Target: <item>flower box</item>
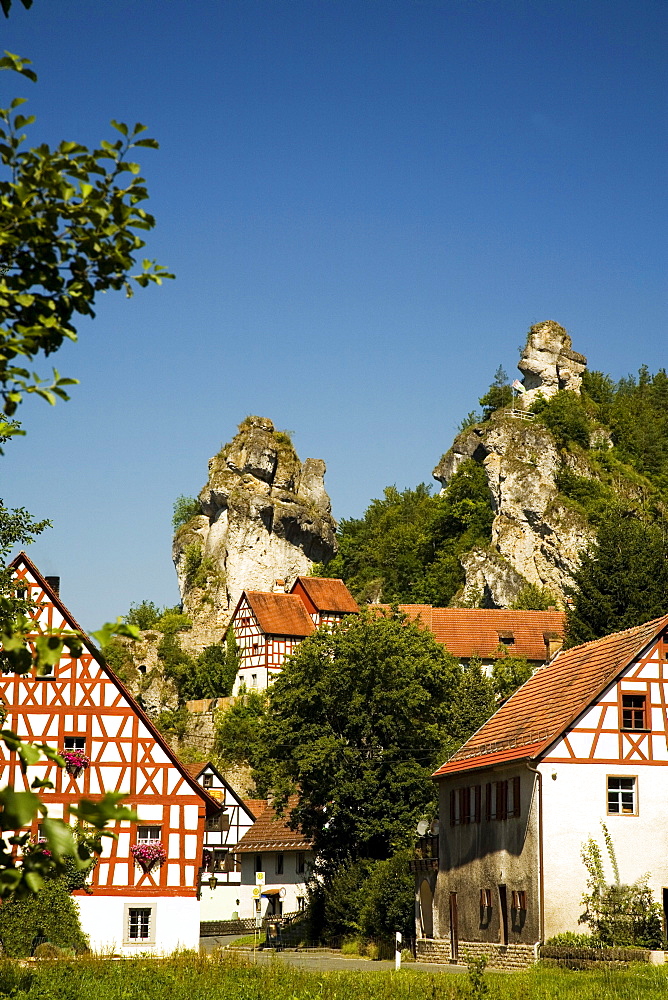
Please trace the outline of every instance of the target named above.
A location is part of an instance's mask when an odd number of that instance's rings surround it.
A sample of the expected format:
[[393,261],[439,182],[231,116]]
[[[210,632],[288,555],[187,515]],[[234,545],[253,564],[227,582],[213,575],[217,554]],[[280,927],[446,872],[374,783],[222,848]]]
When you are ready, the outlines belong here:
[[90,758],[85,754],[83,750],[66,750],[58,751],[65,762],[65,769],[67,773],[78,778],[80,774],[90,766]]
[[131,853],[137,866],[146,873],[151,871],[155,867],[159,867],[167,860],[167,853],[163,845],[158,841],[135,844],[131,846]]

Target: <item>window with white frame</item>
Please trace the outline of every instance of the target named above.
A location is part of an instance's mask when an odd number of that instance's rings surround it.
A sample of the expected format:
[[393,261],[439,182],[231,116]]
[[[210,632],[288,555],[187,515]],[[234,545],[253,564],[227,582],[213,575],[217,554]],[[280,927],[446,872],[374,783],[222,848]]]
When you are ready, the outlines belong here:
[[607,813],[613,815],[637,815],[637,778],[633,776],[607,776]]
[[143,905],[134,905],[126,902],[124,909],[124,925],[123,940],[126,945],[135,944],[145,946],[154,944],[156,937],[156,903],[147,903]]
[[85,736],[69,736],[64,738],[64,749],[67,751],[80,751],[85,752],[86,748],[86,740]]
[[158,825],[141,825],[137,827],[137,844],[148,843],[153,843],[161,840],[161,827]]

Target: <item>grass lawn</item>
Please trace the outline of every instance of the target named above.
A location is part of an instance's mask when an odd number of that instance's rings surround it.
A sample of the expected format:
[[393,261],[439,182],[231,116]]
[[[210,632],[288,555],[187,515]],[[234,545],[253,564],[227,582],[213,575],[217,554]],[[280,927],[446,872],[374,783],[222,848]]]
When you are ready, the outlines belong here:
[[333,1000],[467,1000],[594,1000],[639,1000],[668,997],[668,974],[664,969],[645,965],[618,972],[574,972],[558,969],[533,969],[522,973],[485,975],[482,990],[473,991],[467,976],[427,974],[404,969],[399,973],[350,971],[315,973],[277,962],[254,966],[243,957],[222,953],[207,957],[189,953],[162,960],[135,958],[122,961],[88,958],[37,963],[25,966],[6,960],[0,963],[0,1000],[157,1000]]

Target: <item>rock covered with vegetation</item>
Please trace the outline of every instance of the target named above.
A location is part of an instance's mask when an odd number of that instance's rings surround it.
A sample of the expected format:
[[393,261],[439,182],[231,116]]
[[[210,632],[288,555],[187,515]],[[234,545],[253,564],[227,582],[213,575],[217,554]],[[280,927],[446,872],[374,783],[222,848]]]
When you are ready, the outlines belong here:
[[567,390],[579,394],[582,376],[587,364],[587,357],[572,350],[572,341],[566,330],[554,321],[545,321],[530,327],[527,339],[518,367],[522,373],[525,392],[522,396],[522,402],[525,407],[529,406],[540,396],[547,400],[560,391]]
[[324,484],[325,463],[313,458],[301,463],[287,433],[276,430],[271,420],[250,415],[239,426],[238,434],[209,461],[208,481],[195,501],[182,498],[176,509],[173,554],[184,610],[192,619],[194,637],[209,628],[202,645],[219,638],[243,590],[271,590],[277,579],[289,581],[308,573],[315,562],[326,562],[336,553],[335,524]]

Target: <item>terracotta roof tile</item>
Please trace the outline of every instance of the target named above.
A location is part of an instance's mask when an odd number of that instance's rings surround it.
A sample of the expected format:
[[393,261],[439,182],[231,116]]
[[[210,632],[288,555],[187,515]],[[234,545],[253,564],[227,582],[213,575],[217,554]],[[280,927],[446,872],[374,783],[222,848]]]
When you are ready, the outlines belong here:
[[558,654],[551,663],[541,668],[435,773],[434,777],[491,765],[500,761],[537,757],[553,743],[639,653],[651,643],[668,625],[668,615],[643,625],[604,637]]
[[[512,654],[536,662],[543,662],[547,659],[546,632],[563,637],[566,617],[562,611],[514,611],[499,609],[463,609],[435,608],[430,605],[407,605],[399,605],[399,610],[413,620],[418,620],[431,631],[437,642],[445,646],[453,656],[467,658],[477,655],[484,659],[493,656],[504,636],[512,635],[514,642],[508,646]],[[370,606],[389,610],[389,605]]]
[[359,612],[359,607],[341,579],[309,577],[299,576],[293,585],[292,592],[298,583],[303,587],[316,609],[321,612],[332,612],[347,614]]
[[262,630],[267,634],[302,637],[306,637],[315,631],[315,626],[304,605],[300,598],[295,595],[278,593],[246,591],[245,595]]
[[242,853],[247,853],[274,850],[309,850],[311,845],[301,832],[292,830],[287,825],[291,811],[297,803],[296,796],[291,796],[288,802],[286,813],[283,817],[278,817],[272,806],[267,803],[265,809],[258,817],[255,823],[240,840],[235,850]]
[[248,808],[255,818],[257,820],[266,809],[268,805],[267,801],[264,799],[244,799],[243,801],[244,805]]

